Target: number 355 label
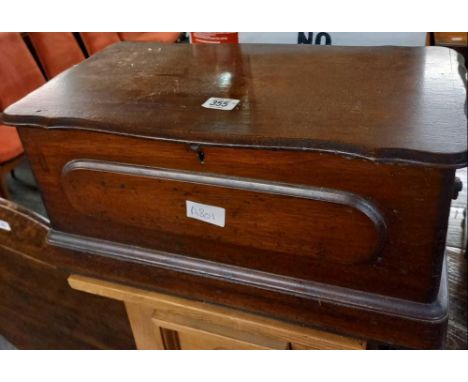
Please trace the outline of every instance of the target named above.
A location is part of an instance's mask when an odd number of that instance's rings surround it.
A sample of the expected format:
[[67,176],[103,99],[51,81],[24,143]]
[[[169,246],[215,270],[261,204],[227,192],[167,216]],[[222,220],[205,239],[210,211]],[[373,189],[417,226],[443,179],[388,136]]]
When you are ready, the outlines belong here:
[[221,98],[212,97],[205,101],[202,105],[203,107],[212,109],[225,110],[232,110],[239,104],[240,100],[235,99]]

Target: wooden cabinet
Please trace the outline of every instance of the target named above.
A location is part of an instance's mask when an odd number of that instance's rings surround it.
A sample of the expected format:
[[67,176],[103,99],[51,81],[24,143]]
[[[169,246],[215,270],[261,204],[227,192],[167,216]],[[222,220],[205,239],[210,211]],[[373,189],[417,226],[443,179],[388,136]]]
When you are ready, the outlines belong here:
[[366,341],[342,336],[314,329],[304,327],[220,306],[195,301],[160,293],[77,275],[71,275],[68,282],[72,288],[89,293],[122,301],[124,302],[138,349],[198,350],[233,349],[243,350],[290,349],[366,349]]
[[468,32],[432,32],[432,43],[437,46],[447,47],[455,50],[461,54],[464,58],[465,62],[465,67],[468,62]]
[[440,46],[453,47],[462,47],[466,48],[468,41],[468,32],[433,32],[434,36],[434,45]]

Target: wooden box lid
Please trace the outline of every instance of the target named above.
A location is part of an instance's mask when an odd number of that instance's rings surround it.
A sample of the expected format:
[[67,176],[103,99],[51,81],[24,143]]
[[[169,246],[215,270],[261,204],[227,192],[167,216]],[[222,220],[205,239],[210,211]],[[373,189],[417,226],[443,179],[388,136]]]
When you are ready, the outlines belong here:
[[[326,151],[384,161],[399,161],[451,167],[464,167],[467,160],[467,133],[465,69],[455,51],[439,47],[340,47],[293,45],[230,44],[214,45],[163,44],[126,42],[113,45],[60,75],[5,110],[3,117],[5,123],[18,126],[31,125],[47,128],[86,129],[111,133],[194,143],[250,147]],[[200,106],[211,97],[240,99],[238,106],[230,111],[208,109]]]

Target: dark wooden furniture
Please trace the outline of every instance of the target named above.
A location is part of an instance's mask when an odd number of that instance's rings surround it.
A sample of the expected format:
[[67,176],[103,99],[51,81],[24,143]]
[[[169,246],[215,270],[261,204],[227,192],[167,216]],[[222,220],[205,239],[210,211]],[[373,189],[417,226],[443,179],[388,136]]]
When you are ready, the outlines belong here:
[[468,43],[468,32],[433,32],[434,36],[434,44],[438,46],[455,47],[466,47]]
[[461,54],[465,58],[465,63],[468,62],[468,32],[432,32],[433,36],[433,45],[447,47],[455,50]]
[[122,303],[76,291],[68,287],[67,280],[70,273],[60,265],[60,258],[70,256],[67,252],[50,246],[45,240],[50,227],[48,221],[36,214],[9,201],[0,198],[0,334],[4,336],[19,349],[133,349],[135,346],[126,313]]
[[[93,255],[82,259],[80,268],[106,278],[110,272],[98,267],[103,258],[121,261],[120,270],[112,267],[113,280],[220,304],[378,342],[407,347],[442,347],[446,322],[446,282],[443,270],[445,236],[456,168],[466,166],[467,155],[464,68],[456,66],[457,54],[446,48],[354,48],[269,45],[163,45],[144,43],[121,43],[104,50],[4,111],[4,122],[18,127],[46,204],[53,228],[48,239],[52,245]],[[188,200],[225,209],[224,228],[186,217]],[[201,106],[210,96],[241,100],[233,111],[205,109]],[[131,271],[132,266],[145,269],[144,273]]]

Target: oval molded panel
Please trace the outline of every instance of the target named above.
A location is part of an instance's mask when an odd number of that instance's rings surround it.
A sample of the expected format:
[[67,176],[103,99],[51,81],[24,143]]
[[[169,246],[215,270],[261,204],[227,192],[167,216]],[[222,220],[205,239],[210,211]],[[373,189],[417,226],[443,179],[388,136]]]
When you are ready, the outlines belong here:
[[[72,207],[82,215],[109,228],[113,225],[137,227],[142,233],[140,243],[149,235],[171,235],[180,239],[180,243],[174,241],[174,252],[179,251],[183,242],[186,254],[217,261],[223,246],[242,248],[244,257],[279,255],[285,261],[299,267],[304,259],[345,264],[354,264],[372,261],[380,252],[385,237],[385,222],[379,211],[372,203],[357,195],[343,191],[307,186],[168,169],[144,167],[116,163],[86,160],[78,160],[67,163],[63,171],[63,188]],[[223,225],[211,223],[210,219],[218,218],[222,215]],[[248,267],[256,262],[244,261],[236,264]],[[110,239],[125,243],[125,237],[119,236]],[[188,210],[194,205],[202,210]]]

